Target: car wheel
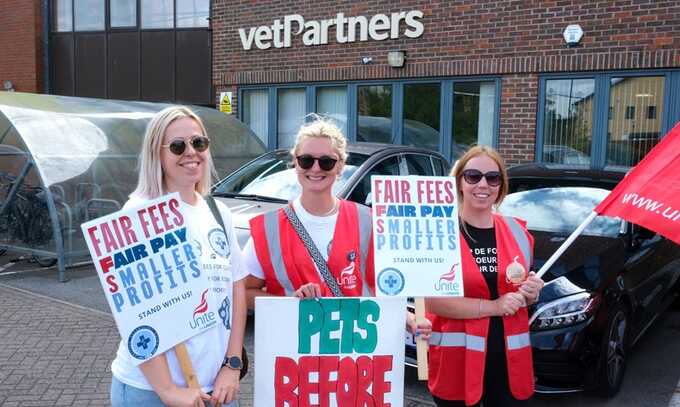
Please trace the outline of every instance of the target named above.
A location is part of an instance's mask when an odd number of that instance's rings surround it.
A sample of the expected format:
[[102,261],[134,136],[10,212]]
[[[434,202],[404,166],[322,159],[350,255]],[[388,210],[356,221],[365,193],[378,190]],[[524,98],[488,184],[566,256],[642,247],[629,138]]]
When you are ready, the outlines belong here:
[[628,317],[625,308],[619,305],[614,308],[614,311],[609,318],[603,341],[599,365],[599,373],[600,382],[598,388],[598,393],[605,397],[613,397],[620,389],[624,376],[626,365],[627,349]]
[[39,265],[43,267],[51,267],[53,266],[57,263],[57,259],[52,257],[33,256],[33,260]]

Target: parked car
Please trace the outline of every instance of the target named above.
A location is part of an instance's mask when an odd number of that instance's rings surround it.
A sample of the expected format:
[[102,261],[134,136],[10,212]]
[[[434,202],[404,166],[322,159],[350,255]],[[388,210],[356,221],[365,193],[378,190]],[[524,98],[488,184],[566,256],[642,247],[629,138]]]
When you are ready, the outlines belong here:
[[[539,300],[530,310],[530,323],[537,390],[541,392],[564,392],[578,390],[594,390],[606,396],[613,396],[620,388],[631,348],[654,321],[675,299],[680,291],[680,246],[649,230],[616,218],[598,216],[575,241],[543,277],[546,283]],[[553,168],[538,163],[509,168],[510,192],[499,210],[504,214],[524,218],[535,240],[535,269],[539,269],[594,208],[624,176],[622,172]]]
[[[284,205],[299,195],[301,191],[292,163],[289,150],[280,149],[266,153],[249,162],[216,184],[213,188],[212,194],[232,209],[237,236],[242,248],[250,235],[248,220],[257,215]],[[417,147],[360,142],[349,144],[347,149],[349,155],[344,169],[334,186],[336,196],[363,204],[370,204],[370,175],[447,175],[449,168],[447,160],[437,152]]]
[[543,162],[549,163],[569,165],[590,165],[590,157],[575,149],[567,146],[559,145],[545,145],[543,148]]

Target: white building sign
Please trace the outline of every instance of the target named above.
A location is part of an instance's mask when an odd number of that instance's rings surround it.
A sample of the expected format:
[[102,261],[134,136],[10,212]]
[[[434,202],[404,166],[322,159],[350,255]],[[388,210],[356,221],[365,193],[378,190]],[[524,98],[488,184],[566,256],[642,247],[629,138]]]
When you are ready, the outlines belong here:
[[[254,47],[262,50],[272,48],[286,48],[291,47],[292,37],[302,35],[302,41],[305,46],[325,45],[332,41],[339,43],[349,43],[359,41],[396,39],[403,35],[409,38],[416,38],[422,35],[424,31],[424,25],[420,20],[423,16],[423,12],[419,10],[405,12],[397,12],[389,14],[377,14],[371,17],[361,16],[346,17],[343,13],[337,13],[336,17],[331,19],[306,21],[304,17],[298,14],[285,15],[283,21],[276,19],[271,26],[263,26],[238,29],[243,49],[250,50]],[[335,39],[332,38],[333,30],[335,35]]]

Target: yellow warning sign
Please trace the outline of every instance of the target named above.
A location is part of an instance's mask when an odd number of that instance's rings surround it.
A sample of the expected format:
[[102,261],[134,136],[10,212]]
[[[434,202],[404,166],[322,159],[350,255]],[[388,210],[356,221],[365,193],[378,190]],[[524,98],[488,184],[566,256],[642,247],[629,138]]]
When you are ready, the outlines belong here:
[[232,112],[232,108],[231,103],[232,92],[221,92],[220,99],[219,110],[224,113],[229,114],[233,113]]

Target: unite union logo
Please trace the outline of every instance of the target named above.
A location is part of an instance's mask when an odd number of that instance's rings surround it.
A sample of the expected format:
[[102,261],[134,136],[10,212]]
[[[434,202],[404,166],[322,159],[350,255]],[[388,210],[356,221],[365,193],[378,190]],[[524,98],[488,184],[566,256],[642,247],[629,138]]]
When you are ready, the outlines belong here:
[[194,310],[193,317],[189,324],[192,329],[204,329],[212,326],[216,324],[215,312],[207,312],[209,307],[207,300],[208,289],[203,291],[201,297],[201,301],[198,306]]
[[459,290],[459,283],[455,282],[456,278],[456,269],[459,263],[454,263],[451,268],[450,271],[440,276],[438,280],[434,285],[434,289],[439,292],[453,293],[457,293]]

